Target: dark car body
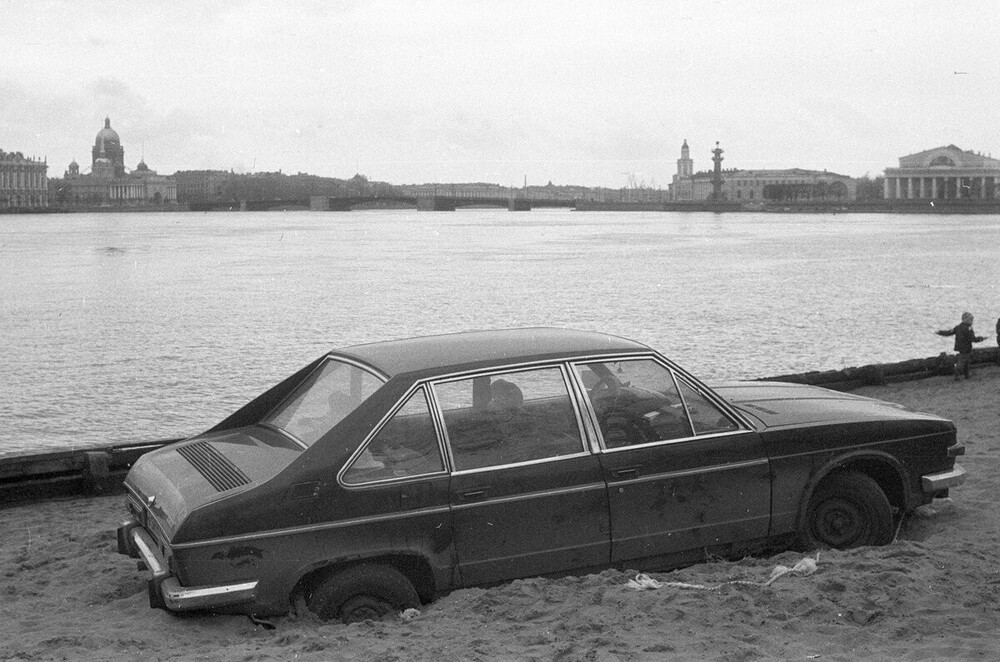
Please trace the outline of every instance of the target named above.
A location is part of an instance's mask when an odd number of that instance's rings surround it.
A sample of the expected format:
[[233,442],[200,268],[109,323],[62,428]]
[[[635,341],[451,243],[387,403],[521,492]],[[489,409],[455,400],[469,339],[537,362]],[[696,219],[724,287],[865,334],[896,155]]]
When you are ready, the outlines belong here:
[[662,568],[798,542],[841,547],[888,542],[894,519],[964,481],[964,470],[954,461],[963,451],[951,421],[870,399],[813,387],[771,382],[733,382],[709,387],[643,344],[606,334],[554,329],[518,329],[455,334],[360,345],[330,352],[258,397],[209,431],[142,456],[126,478],[130,516],[118,530],[119,552],[141,559],[151,573],[150,605],[175,610],[212,609],[268,615],[286,612],[299,596],[325,619],[399,609],[461,587],[610,567]]

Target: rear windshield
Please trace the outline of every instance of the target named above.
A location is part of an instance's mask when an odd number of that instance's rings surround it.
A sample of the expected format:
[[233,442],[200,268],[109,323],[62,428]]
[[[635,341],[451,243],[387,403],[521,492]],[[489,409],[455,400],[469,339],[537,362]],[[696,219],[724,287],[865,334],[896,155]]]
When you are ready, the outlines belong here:
[[311,445],[353,411],[384,384],[383,380],[376,375],[353,364],[334,359],[328,359],[309,375],[298,388],[262,421],[294,437],[307,446]]

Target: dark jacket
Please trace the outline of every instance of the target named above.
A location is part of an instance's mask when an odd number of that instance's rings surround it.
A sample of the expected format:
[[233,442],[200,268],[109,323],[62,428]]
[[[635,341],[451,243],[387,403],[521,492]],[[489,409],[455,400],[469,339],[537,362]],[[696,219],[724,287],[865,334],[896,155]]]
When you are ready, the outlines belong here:
[[938,334],[944,336],[955,335],[955,343],[954,347],[955,351],[961,354],[968,354],[972,353],[972,346],[974,342],[981,342],[985,338],[976,336],[971,325],[963,322],[951,329],[938,331]]

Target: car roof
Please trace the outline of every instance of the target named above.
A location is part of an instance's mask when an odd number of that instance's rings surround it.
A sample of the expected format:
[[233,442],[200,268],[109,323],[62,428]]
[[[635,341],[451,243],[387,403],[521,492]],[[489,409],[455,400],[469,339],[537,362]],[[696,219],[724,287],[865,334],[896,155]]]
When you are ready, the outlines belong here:
[[351,358],[368,364],[389,376],[417,371],[450,372],[462,366],[527,362],[563,356],[575,356],[621,352],[649,351],[646,345],[617,336],[596,332],[565,329],[537,327],[482,331],[475,331],[401,339],[352,346],[332,351],[331,355]]

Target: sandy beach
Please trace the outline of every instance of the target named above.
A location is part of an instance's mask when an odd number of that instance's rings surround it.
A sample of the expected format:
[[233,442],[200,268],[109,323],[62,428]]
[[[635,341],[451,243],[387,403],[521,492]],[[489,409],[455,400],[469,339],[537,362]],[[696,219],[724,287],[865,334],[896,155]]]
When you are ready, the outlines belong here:
[[1000,368],[979,366],[972,380],[956,383],[947,376],[856,391],[954,419],[968,454],[960,460],[970,474],[967,483],[904,521],[896,541],[887,547],[821,552],[813,574],[787,574],[764,587],[776,566],[792,567],[805,557],[797,552],[735,561],[715,560],[668,573],[648,573],[653,579],[701,586],[638,590],[628,584],[644,567],[562,579],[527,579],[488,589],[461,590],[440,598],[409,617],[347,626],[294,615],[257,623],[245,616],[174,615],[148,607],[144,575],[132,560],[116,553],[115,529],[124,512],[124,496],[61,499],[4,507],[0,512],[0,615],[6,635],[0,639],[0,659],[7,660],[532,660],[898,660],[1000,660],[1000,508],[996,507],[1000,486]]

